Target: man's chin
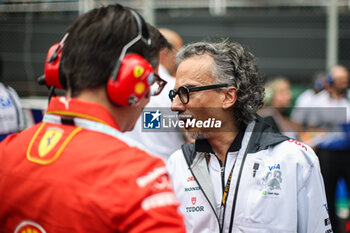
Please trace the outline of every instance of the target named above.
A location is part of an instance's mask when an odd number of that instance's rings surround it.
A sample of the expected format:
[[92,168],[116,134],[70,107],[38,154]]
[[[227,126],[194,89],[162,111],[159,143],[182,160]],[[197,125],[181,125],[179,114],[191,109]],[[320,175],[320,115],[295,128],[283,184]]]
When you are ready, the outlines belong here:
[[188,129],[186,130],[188,134],[188,137],[195,140],[200,139],[207,139],[209,136],[207,132],[200,131],[196,130],[195,132],[195,129],[191,128],[192,129]]

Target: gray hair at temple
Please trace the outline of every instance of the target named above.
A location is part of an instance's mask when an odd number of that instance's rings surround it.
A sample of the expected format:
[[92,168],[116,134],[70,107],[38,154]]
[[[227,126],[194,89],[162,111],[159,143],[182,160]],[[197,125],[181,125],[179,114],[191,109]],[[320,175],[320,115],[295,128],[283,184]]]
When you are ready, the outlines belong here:
[[210,55],[213,58],[214,62],[212,70],[212,76],[214,80],[214,84],[228,83],[228,84],[237,88],[237,100],[233,107],[233,113],[237,124],[243,122],[247,124],[255,119],[256,113],[263,105],[264,93],[263,83],[258,71],[254,55],[246,50],[240,43],[232,42],[228,39],[225,39],[218,42],[200,42],[189,44],[179,51],[177,55],[177,66],[186,59],[195,56],[200,56],[206,54]]

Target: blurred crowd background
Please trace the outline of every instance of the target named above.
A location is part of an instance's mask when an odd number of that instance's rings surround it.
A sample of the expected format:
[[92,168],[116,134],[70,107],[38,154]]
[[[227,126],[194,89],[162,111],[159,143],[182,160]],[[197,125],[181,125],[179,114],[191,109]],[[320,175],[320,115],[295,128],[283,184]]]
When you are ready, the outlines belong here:
[[33,1],[25,0],[0,0],[0,52],[3,62],[3,71],[4,81],[16,89],[20,96],[44,96],[48,93],[45,88],[37,85],[36,78],[43,73],[45,56],[49,47],[63,37],[63,32],[76,16],[94,7],[115,2],[137,9],[149,22],[159,27],[169,28],[180,34],[185,44],[189,42],[227,37],[243,44],[257,56],[260,70],[266,80],[278,75],[286,76],[291,81],[293,94],[310,85],[312,76],[317,72],[322,71],[337,63],[350,67],[350,0],[190,0],[125,0],[121,1],[91,0],[37,0]]

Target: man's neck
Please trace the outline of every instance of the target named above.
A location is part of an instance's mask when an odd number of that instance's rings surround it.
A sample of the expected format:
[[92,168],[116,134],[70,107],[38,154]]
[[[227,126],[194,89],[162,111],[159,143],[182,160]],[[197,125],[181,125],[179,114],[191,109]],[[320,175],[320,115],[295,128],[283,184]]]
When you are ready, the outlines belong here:
[[346,91],[347,90],[338,90],[334,88],[331,90],[330,89],[330,94],[333,99],[341,99],[345,97]]
[[214,153],[216,153],[217,157],[218,157],[222,164],[225,164],[227,153],[231,145],[235,139],[239,131],[239,130],[238,126],[235,130],[228,132],[221,132],[213,133],[209,139],[208,137],[208,141]]

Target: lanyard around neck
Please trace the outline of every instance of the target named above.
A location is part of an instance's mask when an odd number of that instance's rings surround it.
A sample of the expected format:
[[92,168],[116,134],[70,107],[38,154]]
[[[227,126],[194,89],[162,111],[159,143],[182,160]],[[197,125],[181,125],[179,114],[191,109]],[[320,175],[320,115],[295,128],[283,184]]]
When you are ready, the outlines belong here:
[[[76,117],[73,117],[69,118],[70,125],[74,125],[74,126],[93,131],[98,132],[109,135],[122,141],[126,143],[130,146],[134,146],[139,148],[147,152],[148,152],[143,145],[132,139],[125,136],[121,132],[114,128],[106,124],[99,122],[87,119]],[[60,124],[64,124],[63,122],[67,121],[66,118],[62,117],[58,115],[49,114],[45,114],[43,118],[43,122],[46,122]]]
[[[228,196],[230,188],[232,178],[233,170],[235,166],[236,160],[237,162],[237,157],[233,165],[229,175],[228,179],[224,188],[221,202],[221,206],[219,216],[219,222],[222,228],[223,222],[223,218],[226,206]],[[205,156],[207,164],[209,164],[210,160],[210,153],[206,153]]]

